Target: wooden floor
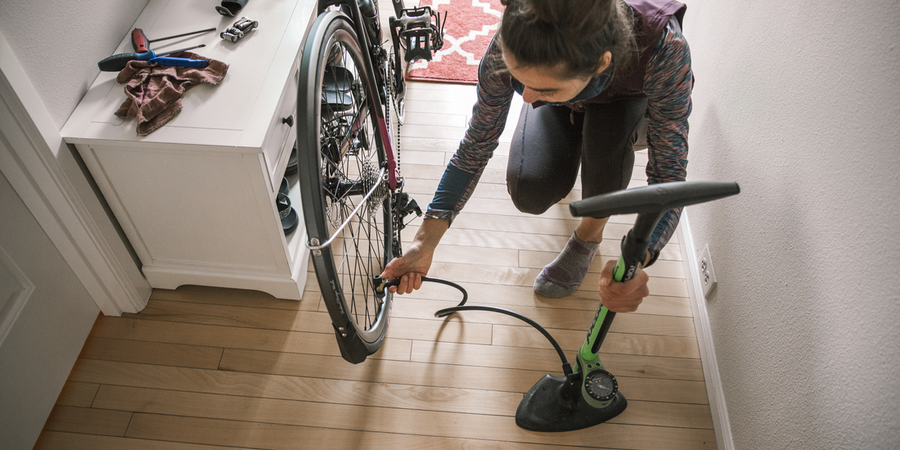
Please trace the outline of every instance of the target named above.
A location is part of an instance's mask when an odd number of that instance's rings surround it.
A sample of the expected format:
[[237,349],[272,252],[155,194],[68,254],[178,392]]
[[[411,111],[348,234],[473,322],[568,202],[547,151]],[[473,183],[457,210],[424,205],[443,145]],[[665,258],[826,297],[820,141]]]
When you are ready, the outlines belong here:
[[[608,370],[616,375],[629,405],[624,413],[608,423],[573,433],[535,433],[516,428],[513,415],[524,393],[546,373],[561,374],[559,358],[539,332],[507,316],[471,311],[444,321],[433,318],[434,311],[457,303],[458,293],[442,285],[429,285],[412,295],[397,297],[385,346],[362,365],[351,365],[341,359],[312,273],[302,302],[279,300],[263,293],[187,286],[174,291],[155,290],[147,308],[139,314],[99,318],[36,447],[40,449],[210,449],[217,448],[290,449],[560,449],[564,448],[675,449],[715,448],[715,440],[678,244],[672,241],[651,269],[650,295],[637,313],[618,315],[600,355]],[[634,217],[614,217],[582,290],[564,299],[547,299],[534,294],[531,286],[540,269],[564,246],[576,223],[561,203],[539,217],[518,213],[507,196],[504,177],[509,131],[463,214],[459,216],[439,248],[430,275],[460,282],[470,293],[470,304],[496,305],[521,312],[547,327],[572,360],[600,301],[594,291],[601,266],[618,255],[618,244]],[[462,136],[474,97],[474,87],[412,83],[409,90],[407,120],[402,133],[401,163],[408,189],[423,207],[428,204],[445,166]],[[646,153],[637,155],[633,186],[642,185]],[[418,220],[405,235],[407,241],[414,233]],[[509,122],[514,123],[519,109],[515,106]],[[580,198],[577,190],[564,203]]]

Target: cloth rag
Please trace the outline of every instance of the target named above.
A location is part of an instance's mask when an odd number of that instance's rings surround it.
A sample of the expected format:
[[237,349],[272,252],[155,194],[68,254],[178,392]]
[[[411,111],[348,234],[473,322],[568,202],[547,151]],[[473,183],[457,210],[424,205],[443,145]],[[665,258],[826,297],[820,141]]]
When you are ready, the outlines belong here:
[[146,136],[172,120],[182,110],[182,97],[187,90],[199,84],[218,85],[226,75],[229,66],[223,62],[206,58],[190,52],[180,52],[169,56],[194,59],[209,59],[209,65],[204,68],[166,66],[141,60],[130,60],[124,69],[119,72],[117,82],[125,84],[126,99],[114,114],[122,118],[137,117],[137,136]]

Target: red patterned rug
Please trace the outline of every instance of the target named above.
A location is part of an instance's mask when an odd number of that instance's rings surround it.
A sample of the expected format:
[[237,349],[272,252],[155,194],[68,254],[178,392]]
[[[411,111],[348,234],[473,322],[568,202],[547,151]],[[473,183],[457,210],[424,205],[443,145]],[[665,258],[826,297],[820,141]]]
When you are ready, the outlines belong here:
[[476,84],[478,65],[490,42],[499,27],[499,22],[503,9],[500,0],[420,0],[419,6],[429,6],[440,12],[443,20],[444,14],[449,13],[445,27],[444,46],[434,57],[432,61],[420,61],[410,64],[407,76],[409,80],[431,81],[464,84]]

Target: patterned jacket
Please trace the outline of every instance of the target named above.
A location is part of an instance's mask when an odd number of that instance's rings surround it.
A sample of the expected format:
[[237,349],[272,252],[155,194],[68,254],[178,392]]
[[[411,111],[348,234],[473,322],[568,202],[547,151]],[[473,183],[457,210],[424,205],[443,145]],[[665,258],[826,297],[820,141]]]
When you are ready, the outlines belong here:
[[[640,51],[640,61],[624,76],[614,78],[611,84],[596,97],[569,102],[569,106],[577,109],[582,102],[606,102],[620,98],[646,97],[648,101],[648,130],[647,137],[649,161],[646,170],[649,184],[686,180],[688,120],[692,107],[691,94],[693,79],[689,47],[681,32],[680,24],[685,8],[683,4],[669,0],[626,0],[635,15],[635,29]],[[446,218],[452,221],[469,199],[503,132],[517,81],[510,79],[503,66],[499,45],[492,41],[479,67],[477,97],[470,123],[458,149],[450,161],[427,212],[426,218]],[[653,233],[650,249],[653,263],[674,232],[682,212],[680,208],[666,213]]]

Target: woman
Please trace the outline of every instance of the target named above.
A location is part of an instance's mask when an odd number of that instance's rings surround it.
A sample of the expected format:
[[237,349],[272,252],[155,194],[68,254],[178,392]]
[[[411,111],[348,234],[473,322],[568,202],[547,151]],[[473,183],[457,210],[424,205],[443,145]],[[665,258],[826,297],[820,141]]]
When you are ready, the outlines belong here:
[[[518,210],[539,215],[568,194],[581,167],[583,198],[626,188],[631,177],[634,141],[646,125],[649,160],[646,171],[649,184],[686,179],[687,134],[692,80],[689,49],[679,26],[686,6],[672,0],[509,0],[498,32],[480,63],[476,102],[468,130],[446,170],[420,229],[402,257],[389,262],[382,276],[402,279],[393,292],[409,293],[418,288],[431,265],[434,249],[470,196],[503,131],[513,94],[521,94],[525,104],[511,143],[507,177],[508,190]],[[561,254],[541,271],[533,286],[536,293],[549,297],[563,297],[579,288],[599,244],[607,219],[582,218]],[[633,312],[649,293],[646,274],[641,269],[629,283],[611,283],[614,260],[602,270],[599,291],[603,304],[615,312]],[[666,213],[655,230],[645,266],[652,264],[672,235],[680,217],[680,209]]]

